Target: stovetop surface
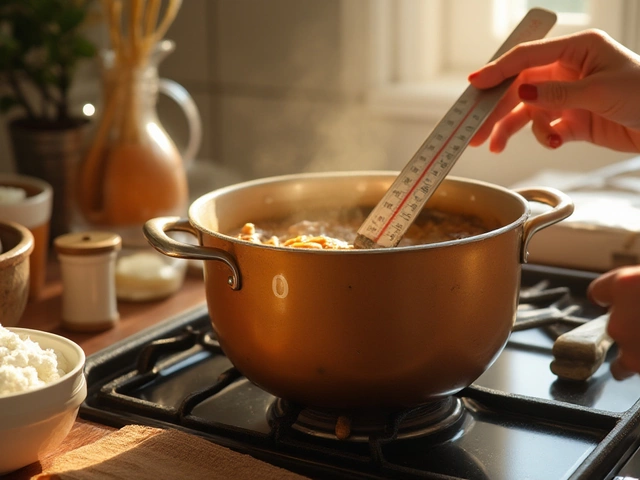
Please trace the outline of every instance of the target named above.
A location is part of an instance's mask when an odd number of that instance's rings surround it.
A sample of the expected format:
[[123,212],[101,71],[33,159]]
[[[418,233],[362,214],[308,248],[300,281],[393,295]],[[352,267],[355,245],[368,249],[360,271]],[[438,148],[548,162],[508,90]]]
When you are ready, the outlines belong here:
[[[407,478],[512,480],[517,479],[613,479],[636,449],[640,438],[640,377],[636,376],[618,382],[611,377],[608,366],[615,353],[614,347],[604,363],[587,382],[560,381],[549,369],[554,338],[567,329],[556,322],[543,327],[513,332],[508,345],[493,365],[474,384],[456,395],[463,407],[461,416],[450,427],[432,435],[397,440],[383,435],[361,442],[314,437],[290,426],[296,416],[274,421],[271,410],[276,399],[247,380],[236,370],[217,345],[204,305],[168,320],[88,358],[86,367],[89,395],[79,410],[82,418],[116,426],[132,423],[174,427],[195,433],[223,445],[314,478]],[[570,316],[591,319],[604,312],[585,300],[586,285],[597,275],[578,271],[527,265],[523,267],[522,289],[526,297],[528,291],[565,289],[564,293],[550,295],[552,305],[532,305],[521,300],[522,319],[532,307],[564,309],[570,296]]]

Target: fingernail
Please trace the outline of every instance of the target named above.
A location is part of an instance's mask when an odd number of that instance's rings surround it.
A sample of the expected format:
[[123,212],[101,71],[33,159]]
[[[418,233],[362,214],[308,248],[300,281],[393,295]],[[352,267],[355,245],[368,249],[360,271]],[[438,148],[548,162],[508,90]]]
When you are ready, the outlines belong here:
[[555,149],[561,146],[562,144],[562,140],[560,136],[556,134],[552,134],[547,137],[548,144],[550,148]]
[[537,100],[538,96],[538,91],[536,85],[527,84],[523,84],[519,86],[518,93],[520,99],[527,101],[533,101]]
[[468,77],[468,81],[470,81],[477,77],[479,74],[479,72],[475,72],[471,73]]
[[604,308],[609,307],[609,304],[603,302],[598,299],[594,298],[591,292],[591,289],[587,289],[586,295],[588,300],[592,303],[599,306]]

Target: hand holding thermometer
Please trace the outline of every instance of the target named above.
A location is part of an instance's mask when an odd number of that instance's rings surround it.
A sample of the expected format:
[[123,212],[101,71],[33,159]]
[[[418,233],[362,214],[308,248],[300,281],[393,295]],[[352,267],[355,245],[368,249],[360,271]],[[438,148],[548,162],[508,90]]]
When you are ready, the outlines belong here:
[[[499,85],[490,89],[480,90],[470,85],[450,109],[402,171],[359,229],[354,243],[356,248],[376,248],[396,246],[422,209],[424,205],[451,169],[474,135],[500,100],[515,78],[509,78]],[[554,25],[557,17],[555,13],[543,9],[535,8],[529,11],[492,58],[492,61],[520,43],[543,38]]]

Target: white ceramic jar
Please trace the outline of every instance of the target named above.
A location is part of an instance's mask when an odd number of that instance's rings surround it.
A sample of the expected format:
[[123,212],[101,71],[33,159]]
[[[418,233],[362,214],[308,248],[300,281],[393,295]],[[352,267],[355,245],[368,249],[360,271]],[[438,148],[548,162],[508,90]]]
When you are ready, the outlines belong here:
[[58,237],[53,241],[60,263],[63,288],[62,299],[62,325],[67,329],[86,332],[103,330],[113,327],[119,319],[117,304],[115,281],[115,269],[116,259],[122,243],[120,236],[112,232],[81,232],[66,234]]

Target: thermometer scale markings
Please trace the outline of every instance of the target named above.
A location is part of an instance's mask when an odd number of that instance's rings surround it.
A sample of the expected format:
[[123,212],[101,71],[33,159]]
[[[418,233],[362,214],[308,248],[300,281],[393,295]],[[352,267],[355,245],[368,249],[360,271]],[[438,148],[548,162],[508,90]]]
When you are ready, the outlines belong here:
[[[468,144],[471,138],[516,78],[510,78],[494,88],[481,91],[470,85],[434,129],[427,139],[405,167],[359,229],[354,244],[356,248],[375,248],[396,246],[421,209],[447,174]],[[543,38],[555,24],[556,16],[553,12],[538,8],[532,8],[527,14],[491,59],[492,61],[519,43]],[[452,117],[462,117],[458,121]],[[435,164],[439,160],[439,167]]]
[[[411,215],[403,212],[399,213],[403,208],[415,190],[430,179],[423,179],[428,174],[438,176],[439,171],[431,169],[433,165],[441,156],[441,155],[448,146],[456,133],[467,119],[473,112],[477,105],[477,101],[470,110],[465,115],[461,121],[435,154],[424,170],[406,194],[398,206],[395,216],[399,215],[406,221],[411,221]],[[377,243],[384,234],[389,228],[391,223],[396,217],[392,215],[373,240]],[[422,202],[422,197],[415,195],[417,202],[408,204],[412,212],[416,210]],[[425,184],[418,190],[426,195],[430,189]],[[383,207],[391,209],[394,206],[389,202],[385,202]],[[413,165],[410,170],[415,174],[420,171]],[[444,171],[449,164],[441,161],[441,166]],[[423,161],[429,160],[421,153],[418,158]],[[406,184],[409,177],[405,177],[402,182]],[[397,196],[396,191],[392,186],[393,195]],[[460,150],[455,148],[458,145],[453,145],[455,151]],[[396,227],[397,230],[402,227]]]

